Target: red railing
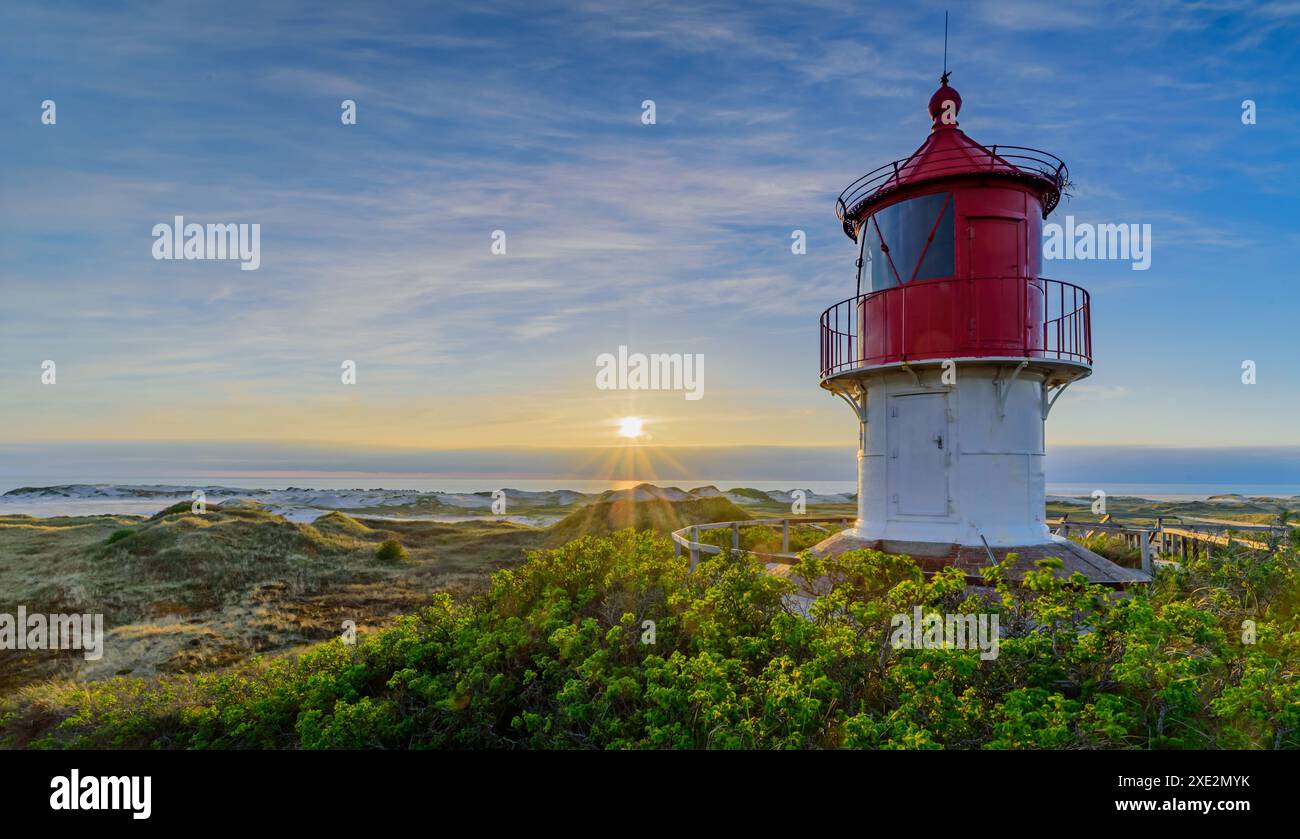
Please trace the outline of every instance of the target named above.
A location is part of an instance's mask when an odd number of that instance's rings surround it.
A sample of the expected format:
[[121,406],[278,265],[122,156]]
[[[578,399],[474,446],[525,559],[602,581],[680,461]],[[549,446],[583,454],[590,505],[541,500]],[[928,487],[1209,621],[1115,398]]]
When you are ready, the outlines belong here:
[[860,368],[900,362],[976,357],[1017,357],[1055,360],[1088,365],[1092,363],[1089,294],[1085,289],[1065,282],[1044,278],[1007,277],[1003,278],[954,278],[913,282],[849,298],[829,308],[821,316],[820,371],[823,379]]

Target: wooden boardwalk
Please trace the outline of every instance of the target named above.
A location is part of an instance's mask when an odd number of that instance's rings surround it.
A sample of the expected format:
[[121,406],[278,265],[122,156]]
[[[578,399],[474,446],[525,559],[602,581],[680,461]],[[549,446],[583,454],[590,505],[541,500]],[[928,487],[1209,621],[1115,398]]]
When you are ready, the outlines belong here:
[[974,546],[878,541],[870,542],[840,534],[817,546],[817,552],[831,555],[850,550],[868,548],[891,554],[909,555],[928,576],[951,566],[962,571],[969,585],[980,586],[986,585],[982,571],[996,563],[1004,563],[1012,553],[1016,557],[1007,570],[1007,579],[1019,583],[1028,572],[1038,570],[1037,561],[1048,558],[1059,559],[1062,566],[1054,574],[1063,579],[1080,572],[1091,582],[1118,589],[1151,582],[1150,570],[1121,566],[1065,538],[1053,542],[1021,546]]
[[[818,547],[825,554],[865,547],[912,556],[928,575],[951,565],[960,568],[973,585],[982,583],[981,569],[1004,560],[1010,552],[1018,555],[1009,576],[1020,580],[1039,558],[1057,557],[1065,564],[1059,573],[1064,577],[1078,571],[1093,581],[1118,589],[1151,581],[1156,563],[1185,561],[1199,552],[1211,557],[1215,549],[1238,547],[1260,551],[1269,550],[1269,538],[1285,535],[1285,528],[1223,522],[1157,520],[1155,527],[1126,526],[1108,514],[1097,522],[1069,521],[1068,516],[1046,521],[1048,526],[1060,540],[1055,543],[1007,548],[870,543],[842,534],[829,538]],[[698,564],[701,554],[721,554],[722,548],[699,541],[702,531],[730,529],[732,549],[740,550],[740,529],[757,526],[781,529],[781,550],[777,552],[748,551],[763,560],[774,573],[786,573],[799,557],[789,549],[790,526],[835,524],[845,528],[854,522],[849,516],[778,518],[704,524],[684,528],[671,534],[677,554],[688,550],[692,570]],[[1087,538],[1096,535],[1116,536],[1139,551],[1140,566],[1132,569],[1112,562],[1070,540],[1071,535]]]
[[1158,518],[1155,527],[1125,526],[1108,514],[1098,522],[1069,521],[1067,517],[1049,520],[1048,524],[1056,534],[1066,536],[1077,534],[1086,538],[1095,534],[1115,535],[1141,551],[1143,568],[1148,568],[1153,557],[1184,560],[1199,552],[1208,552],[1211,556],[1215,548],[1243,547],[1251,550],[1266,551],[1270,549],[1267,539],[1271,536],[1281,537],[1285,535],[1285,528],[1275,526],[1221,521],[1181,521],[1168,524],[1165,518]]

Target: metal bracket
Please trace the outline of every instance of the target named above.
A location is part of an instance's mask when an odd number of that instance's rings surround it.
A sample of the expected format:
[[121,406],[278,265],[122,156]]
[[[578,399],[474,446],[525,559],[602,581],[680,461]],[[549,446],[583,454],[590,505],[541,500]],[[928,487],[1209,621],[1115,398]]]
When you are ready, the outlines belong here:
[[1020,372],[1028,366],[1029,361],[1021,361],[1009,379],[1004,382],[1001,378],[1001,371],[993,381],[994,386],[997,390],[999,419],[1005,419],[1005,407],[1009,394],[1010,387],[1014,383]]
[[856,393],[851,397],[842,391],[837,390],[833,392],[848,404],[861,424],[867,423],[867,393],[865,388],[860,385],[856,386]]
[[867,389],[859,383],[856,388],[856,393],[851,397],[842,391],[835,390],[835,394],[845,401],[853,411],[859,422],[859,453],[865,450],[866,436],[866,428],[868,420],[867,397]]
[[[900,365],[899,369],[907,373],[911,376],[915,387],[928,390],[936,389],[936,385],[926,384],[921,381],[917,372],[907,361],[903,361]],[[951,390],[950,386],[940,383],[939,388],[946,390]]]
[[1050,401],[1048,397],[1050,388],[1045,382],[1041,392],[1042,408],[1042,419],[1046,421],[1052,408],[1061,395],[1071,383],[1069,380],[1056,387]]

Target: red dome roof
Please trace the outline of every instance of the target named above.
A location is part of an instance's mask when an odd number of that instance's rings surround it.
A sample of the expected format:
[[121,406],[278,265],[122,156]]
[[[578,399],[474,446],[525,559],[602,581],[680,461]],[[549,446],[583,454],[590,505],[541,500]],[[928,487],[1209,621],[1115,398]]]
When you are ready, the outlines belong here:
[[929,100],[928,110],[934,122],[929,135],[919,148],[908,157],[878,168],[851,184],[840,196],[837,211],[849,236],[856,239],[856,223],[895,193],[923,182],[956,177],[978,176],[1011,177],[1030,185],[1041,197],[1045,216],[1056,206],[1068,178],[1064,163],[1053,155],[1033,149],[1011,146],[986,147],[967,136],[957,125],[956,116],[962,105],[961,95],[948,84],[945,78]]
[[922,145],[898,166],[896,173],[880,185],[882,190],[933,178],[975,173],[1018,174],[1019,170],[993,151],[972,139],[957,127],[956,120],[945,124],[946,102],[953,101],[960,110],[960,98],[956,91],[945,85],[936,92],[930,103],[930,111],[935,120],[930,134]]

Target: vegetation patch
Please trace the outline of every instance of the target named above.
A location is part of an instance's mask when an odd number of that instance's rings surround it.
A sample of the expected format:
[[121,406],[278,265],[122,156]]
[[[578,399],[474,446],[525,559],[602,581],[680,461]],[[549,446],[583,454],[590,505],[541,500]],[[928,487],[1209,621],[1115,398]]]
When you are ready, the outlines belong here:
[[[1000,565],[985,572],[987,589],[971,588],[954,568],[927,579],[911,559],[864,550],[822,560],[806,554],[790,577],[775,577],[742,554],[705,559],[693,574],[661,534],[627,530],[530,553],[527,563],[494,574],[486,591],[462,601],[438,594],[431,605],[363,638],[354,648],[332,640],[296,660],[248,663],[229,673],[30,687],[0,708],[0,733],[14,746],[164,748],[1081,748],[1300,748],[1300,554],[1288,547],[1269,554],[1226,551],[1160,571],[1153,587],[1117,595],[1082,578],[1056,579],[1050,558],[1013,588]],[[982,661],[978,649],[894,649],[890,621],[915,609],[946,614],[997,612],[1002,633],[997,658]],[[811,602],[795,598],[800,589],[817,583],[825,594]]]
[[[188,502],[157,516],[0,517],[0,612],[23,603],[30,613],[102,613],[107,633],[104,659],[90,663],[77,656],[18,651],[0,654],[0,693],[51,678],[101,679],[122,673],[150,676],[171,672],[195,672],[231,666],[258,654],[283,655],[337,635],[343,619],[371,629],[426,604],[435,591],[463,594],[484,587],[488,572],[522,562],[524,549],[539,546],[545,532],[504,522],[445,523],[361,521],[334,512],[310,524],[294,522],[255,506],[209,505],[203,514],[193,513]],[[395,562],[376,557],[386,539],[401,544],[407,560]]]
[[666,533],[694,524],[751,519],[751,515],[726,498],[710,498],[670,501],[656,498],[635,500],[628,499],[596,502],[579,508],[551,527],[547,539],[548,546],[559,546],[584,536],[607,535],[623,529],[648,530]]
[[409,554],[399,540],[390,538],[384,541],[376,552],[376,558],[382,562],[397,562],[409,559]]

